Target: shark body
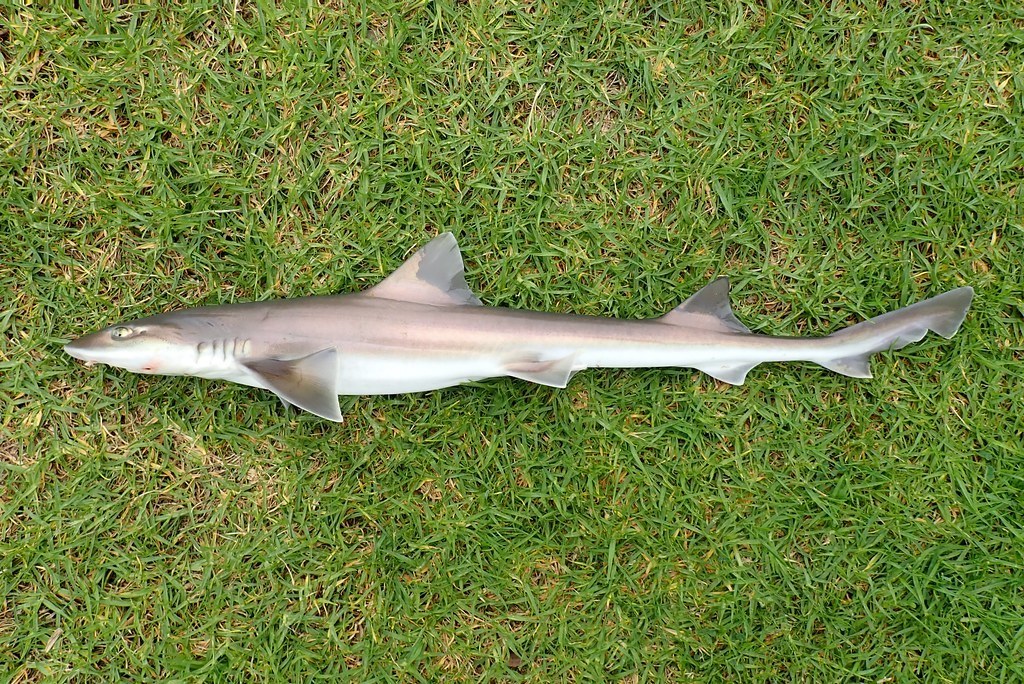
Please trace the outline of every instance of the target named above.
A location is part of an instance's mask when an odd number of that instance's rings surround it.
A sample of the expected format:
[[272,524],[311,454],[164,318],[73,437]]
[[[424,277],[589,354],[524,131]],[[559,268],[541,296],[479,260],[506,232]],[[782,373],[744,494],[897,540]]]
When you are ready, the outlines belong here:
[[788,338],[753,334],[734,316],[728,302],[728,279],[716,279],[662,318],[630,320],[485,307],[467,287],[459,248],[451,233],[440,234],[378,285],[359,293],[225,305],[175,311],[112,326],[67,344],[65,352],[88,363],[104,363],[136,372],[221,379],[270,390],[284,401],[330,420],[342,421],[337,395],[388,394],[426,391],[493,377],[510,376],[553,387],[565,387],[574,372],[587,368],[687,367],[697,369],[727,383],[742,384],[749,370],[761,362],[810,361],[850,377],[870,377],[869,358],[875,352],[898,348],[922,338],[929,330],[950,338],[963,322],[974,292],[970,287],[962,287],[820,338]]

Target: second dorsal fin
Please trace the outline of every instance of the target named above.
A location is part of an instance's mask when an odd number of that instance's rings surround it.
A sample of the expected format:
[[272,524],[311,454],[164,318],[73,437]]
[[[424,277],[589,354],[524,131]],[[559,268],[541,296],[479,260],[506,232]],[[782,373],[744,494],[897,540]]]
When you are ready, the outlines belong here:
[[662,323],[695,328],[740,333],[750,333],[749,329],[740,322],[732,312],[728,297],[729,282],[727,277],[722,277],[713,281],[694,294],[673,310],[659,319]]
[[387,299],[440,306],[481,305],[480,301],[469,289],[465,281],[463,263],[455,237],[448,231],[438,236],[411,256],[382,282],[363,292],[367,295]]

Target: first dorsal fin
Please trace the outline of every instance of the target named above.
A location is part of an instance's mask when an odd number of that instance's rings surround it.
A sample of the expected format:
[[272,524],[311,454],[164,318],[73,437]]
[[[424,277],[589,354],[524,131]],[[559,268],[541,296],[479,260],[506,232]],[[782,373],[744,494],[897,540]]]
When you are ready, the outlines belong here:
[[465,280],[462,260],[455,237],[449,232],[444,232],[416,252],[382,282],[365,291],[366,295],[387,299],[441,306],[470,305],[481,305],[480,301],[469,289]]
[[708,330],[716,330],[721,332],[750,333],[749,329],[740,322],[732,312],[728,297],[729,282],[727,277],[721,277],[708,284],[666,315],[659,319],[662,323]]

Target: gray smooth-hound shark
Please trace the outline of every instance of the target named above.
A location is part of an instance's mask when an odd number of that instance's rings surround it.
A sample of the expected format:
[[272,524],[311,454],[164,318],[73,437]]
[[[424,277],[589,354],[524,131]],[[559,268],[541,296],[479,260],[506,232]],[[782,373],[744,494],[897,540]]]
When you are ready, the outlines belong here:
[[335,422],[343,420],[337,395],[386,394],[426,391],[492,377],[509,376],[553,387],[565,387],[574,373],[585,368],[683,367],[696,369],[727,383],[741,384],[751,369],[762,362],[809,361],[849,377],[870,378],[869,359],[873,353],[901,347],[921,339],[929,330],[950,338],[960,327],[972,300],[973,288],[964,286],[819,338],[790,338],[754,334],[735,317],[729,305],[727,278],[716,279],[663,317],[644,320],[624,320],[483,306],[466,285],[460,251],[451,232],[437,236],[379,284],[359,293],[223,305],[175,311],[111,326],[66,345],[65,352],[88,363],[103,363],[141,373],[222,379],[273,391],[285,402]]

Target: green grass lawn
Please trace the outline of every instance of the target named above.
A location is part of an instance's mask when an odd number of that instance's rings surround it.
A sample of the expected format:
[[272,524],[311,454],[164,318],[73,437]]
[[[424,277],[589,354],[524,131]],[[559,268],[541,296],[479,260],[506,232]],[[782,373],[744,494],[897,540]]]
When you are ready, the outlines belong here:
[[[1019,2],[735,3],[372,2],[282,4],[201,1],[127,8],[0,6],[0,681],[580,681],[1018,681],[1024,678],[1024,227],[1024,10]],[[875,357],[873,380],[848,379],[809,364],[763,364],[737,388],[688,370],[585,371],[565,391],[504,379],[414,396],[343,397],[344,425],[284,409],[272,394],[222,382],[141,376],[75,362],[60,351],[65,341],[115,321],[187,306],[357,290],[380,280],[414,249],[445,229],[460,238],[471,286],[487,304],[634,318],[658,316],[717,275],[731,276],[736,314],[758,333],[819,334],[965,284],[976,288],[976,301],[960,333]]]

